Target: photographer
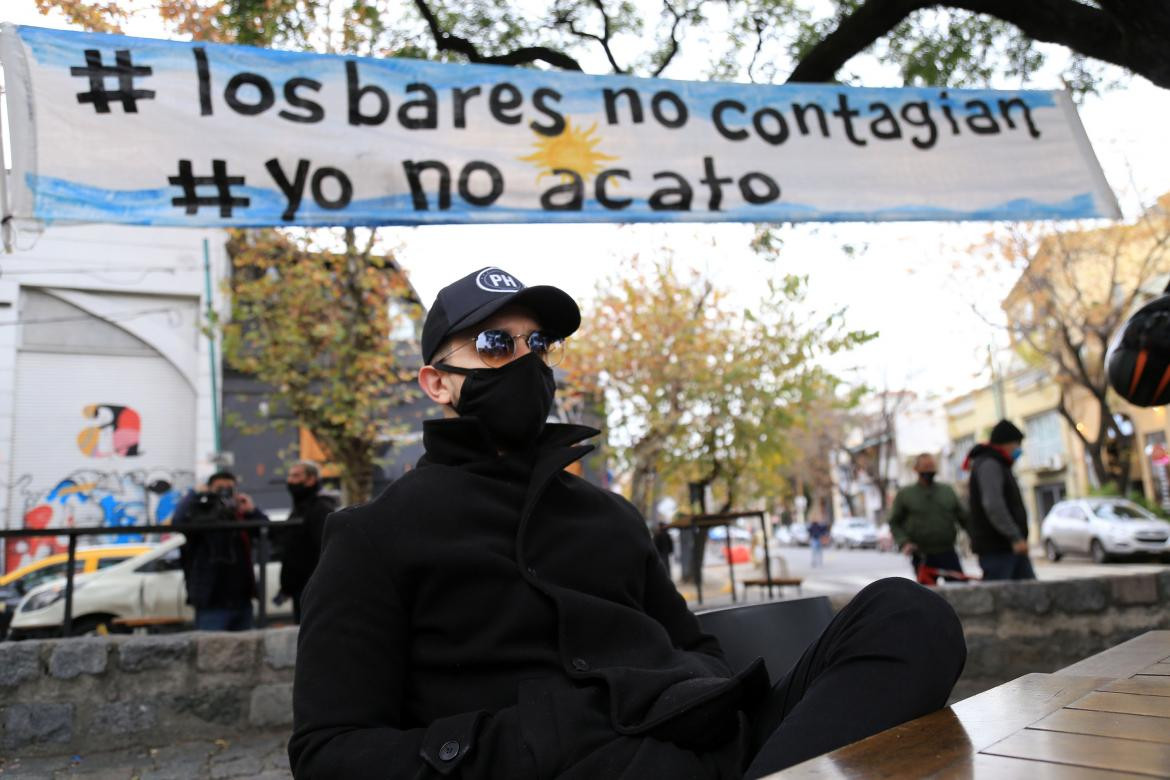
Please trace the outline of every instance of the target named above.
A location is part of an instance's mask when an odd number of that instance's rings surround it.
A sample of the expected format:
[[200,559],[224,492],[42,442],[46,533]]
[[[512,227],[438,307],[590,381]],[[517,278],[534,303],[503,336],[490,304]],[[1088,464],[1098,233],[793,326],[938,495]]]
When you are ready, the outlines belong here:
[[[252,548],[257,535],[254,529],[186,533],[187,541],[180,549],[188,602],[195,608],[195,630],[218,630],[239,631],[251,629],[253,624],[252,599],[258,597],[253,564]],[[176,509],[174,525],[192,528],[201,525],[238,521],[268,521],[266,515],[257,509],[247,494],[237,492],[237,479],[231,472],[221,471],[210,476],[205,490],[189,494]]]

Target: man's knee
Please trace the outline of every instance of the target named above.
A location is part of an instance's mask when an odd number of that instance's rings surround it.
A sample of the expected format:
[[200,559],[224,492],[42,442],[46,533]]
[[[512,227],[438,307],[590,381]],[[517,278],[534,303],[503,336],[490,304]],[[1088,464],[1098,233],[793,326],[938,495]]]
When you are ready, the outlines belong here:
[[897,632],[910,646],[922,648],[927,655],[954,658],[961,669],[966,657],[966,646],[961,622],[952,606],[937,592],[904,578],[886,578],[870,584],[858,594],[855,600],[861,610],[872,613],[877,620],[894,624]]

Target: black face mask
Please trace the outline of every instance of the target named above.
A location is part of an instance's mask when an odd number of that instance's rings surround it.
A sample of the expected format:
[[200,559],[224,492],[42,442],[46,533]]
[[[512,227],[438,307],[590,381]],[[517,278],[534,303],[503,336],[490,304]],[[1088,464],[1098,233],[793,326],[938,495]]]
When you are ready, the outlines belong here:
[[936,472],[930,471],[919,472],[920,479],[927,485],[931,485],[935,482]]
[[290,495],[295,503],[313,497],[318,491],[318,485],[307,485],[303,483],[285,483]]
[[533,444],[543,430],[553,403],[556,388],[553,371],[537,354],[529,353],[499,368],[493,369],[465,369],[440,363],[436,367],[466,376],[455,411],[461,416],[477,418],[483,424],[498,447],[506,451],[523,449]]

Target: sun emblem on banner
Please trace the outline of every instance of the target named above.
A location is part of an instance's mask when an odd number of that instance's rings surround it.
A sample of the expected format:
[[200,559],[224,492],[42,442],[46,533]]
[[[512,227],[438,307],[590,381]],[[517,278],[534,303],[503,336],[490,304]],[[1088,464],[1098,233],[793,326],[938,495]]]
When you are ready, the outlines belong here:
[[562,133],[554,137],[540,136],[534,145],[535,149],[532,154],[517,159],[531,163],[541,169],[536,181],[546,175],[551,175],[555,169],[567,169],[575,172],[587,180],[602,170],[605,163],[619,158],[604,153],[596,149],[603,139],[595,136],[597,126],[596,122],[584,129],[574,124],[566,116],[566,125]]

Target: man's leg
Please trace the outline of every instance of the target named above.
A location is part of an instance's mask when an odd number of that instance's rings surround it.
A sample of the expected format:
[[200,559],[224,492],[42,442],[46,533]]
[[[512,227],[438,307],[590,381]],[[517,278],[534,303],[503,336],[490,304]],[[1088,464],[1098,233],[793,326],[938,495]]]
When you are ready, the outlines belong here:
[[1007,552],[1005,553],[992,553],[980,555],[979,562],[982,573],[982,579],[986,581],[1011,580],[1016,567],[1016,557],[1014,553]]
[[248,605],[232,608],[228,611],[231,615],[227,630],[234,631],[245,631],[253,629],[253,609],[250,603]]
[[1029,557],[1026,555],[1014,555],[1013,567],[1011,579],[1018,580],[1033,580],[1037,579]]
[[230,610],[226,610],[221,608],[196,608],[194,625],[196,630],[203,631],[221,631],[228,630],[231,617]]
[[902,578],[888,578],[867,586],[840,612],[784,679],[776,684],[766,699],[750,716],[755,754],[744,778],[756,778],[777,771],[943,707],[966,661],[966,648],[960,622],[949,604],[934,592]]

